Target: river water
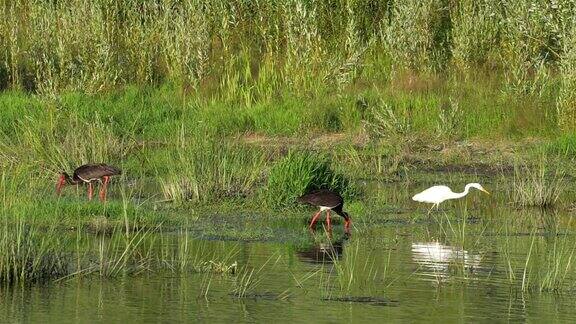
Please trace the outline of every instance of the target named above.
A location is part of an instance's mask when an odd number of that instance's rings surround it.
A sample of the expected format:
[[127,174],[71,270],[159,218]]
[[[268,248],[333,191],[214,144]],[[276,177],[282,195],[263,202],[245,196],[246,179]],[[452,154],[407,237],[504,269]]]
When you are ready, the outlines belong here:
[[[185,239],[188,245],[209,252],[202,255],[229,255],[219,259],[225,266],[238,267],[223,274],[217,271],[177,270],[170,266],[106,278],[95,275],[0,289],[0,317],[3,322],[64,323],[199,322],[241,322],[316,323],[381,321],[440,322],[576,322],[576,297],[573,255],[576,245],[571,212],[516,209],[508,205],[494,202],[505,198],[488,198],[477,195],[459,203],[452,203],[423,220],[412,215],[425,213],[425,209],[392,212],[370,221],[357,221],[350,237],[344,234],[339,224],[330,238],[319,229],[314,235],[301,230],[302,240],[289,240],[279,237],[257,242],[209,239],[199,239],[197,235],[179,232],[150,234],[146,239],[160,241],[168,248],[156,257],[160,259],[180,253]],[[89,246],[112,238],[100,236],[87,236]]]

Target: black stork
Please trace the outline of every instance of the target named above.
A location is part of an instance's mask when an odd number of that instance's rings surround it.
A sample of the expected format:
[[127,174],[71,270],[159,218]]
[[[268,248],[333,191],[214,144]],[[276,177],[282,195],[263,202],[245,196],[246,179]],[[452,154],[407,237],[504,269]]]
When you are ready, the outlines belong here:
[[350,215],[343,211],[344,200],[338,193],[325,189],[321,189],[319,190],[313,191],[298,198],[298,202],[305,203],[321,208],[313,217],[309,226],[310,229],[313,229],[316,222],[322,211],[326,211],[326,222],[328,230],[331,231],[330,211],[332,210],[345,219],[345,232],[349,233],[351,221]]
[[65,172],[61,173],[58,181],[56,191],[59,195],[63,186],[67,184],[70,185],[76,185],[82,183],[88,183],[88,196],[89,200],[92,200],[93,190],[92,182],[97,181],[101,182],[102,184],[99,195],[101,201],[106,201],[106,190],[111,176],[117,175],[121,175],[121,170],[116,167],[102,163],[97,164],[85,164],[75,169],[72,178]]

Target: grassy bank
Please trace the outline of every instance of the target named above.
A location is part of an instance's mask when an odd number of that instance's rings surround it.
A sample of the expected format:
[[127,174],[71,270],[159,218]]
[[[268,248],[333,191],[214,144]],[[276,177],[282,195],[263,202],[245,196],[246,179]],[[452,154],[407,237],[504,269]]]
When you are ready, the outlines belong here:
[[[334,187],[351,197],[362,197],[361,189],[353,187],[357,179],[410,180],[416,172],[455,171],[492,175],[513,172],[514,166],[539,162],[543,155],[561,173],[572,177],[576,143],[573,75],[576,68],[573,19],[576,8],[569,1],[556,3],[447,1],[441,0],[370,3],[363,1],[299,1],[256,3],[241,1],[97,1],[88,3],[71,0],[54,2],[0,1],[0,8],[7,18],[0,23],[0,164],[3,174],[4,214],[24,213],[54,218],[109,220],[119,223],[140,218],[171,223],[173,210],[213,205],[248,206],[248,209],[290,207],[293,197],[316,187]],[[70,188],[60,200],[51,191],[57,173],[90,162],[102,161],[120,166],[125,172],[112,194],[115,199],[105,206],[75,206],[75,202],[83,193]],[[524,192],[534,193],[531,183],[524,186]],[[539,176],[533,183],[547,183]]]
[[[430,171],[465,172],[499,178],[500,173],[512,175],[515,166],[538,164],[546,156],[547,170],[572,176],[576,142],[572,133],[559,131],[555,125],[555,117],[539,109],[527,110],[528,105],[554,111],[553,100],[508,94],[499,87],[467,80],[458,83],[421,76],[428,86],[417,90],[398,87],[402,79],[393,79],[381,85],[382,89],[348,89],[335,96],[326,91],[315,95],[297,94],[280,96],[266,103],[244,104],[182,92],[180,88],[169,84],[159,87],[133,87],[102,94],[67,93],[51,98],[15,91],[0,94],[0,162],[3,172],[4,210],[28,210],[29,215],[45,215],[44,219],[69,218],[67,223],[85,217],[99,222],[103,217],[117,223],[138,218],[150,220],[149,225],[161,219],[167,222],[175,221],[168,214],[179,208],[199,208],[212,205],[244,206],[252,211],[275,207],[292,207],[293,198],[312,188],[330,187],[346,193],[347,197],[362,197],[362,192],[353,185],[359,179],[394,181],[415,179]],[[124,172],[112,189],[113,200],[106,206],[89,205],[78,207],[74,201],[85,199],[83,189],[66,188],[64,197],[59,199],[53,194],[57,173],[93,161],[104,161],[121,167]],[[459,102],[446,92],[462,96]]]

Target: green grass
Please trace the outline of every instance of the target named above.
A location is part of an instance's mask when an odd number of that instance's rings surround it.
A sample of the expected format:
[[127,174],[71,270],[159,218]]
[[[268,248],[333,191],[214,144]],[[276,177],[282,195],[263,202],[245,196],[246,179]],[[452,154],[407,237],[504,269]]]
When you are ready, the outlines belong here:
[[172,152],[173,156],[166,163],[171,167],[167,175],[160,175],[160,185],[165,199],[178,202],[186,201],[199,202],[205,202],[228,198],[238,198],[245,197],[251,194],[260,182],[265,156],[262,152],[250,147],[245,147],[239,144],[216,143],[199,138],[196,142],[183,144],[177,151]]
[[[503,4],[488,2],[477,5],[471,1],[454,4],[444,1],[407,1],[366,5],[363,1],[340,2],[276,1],[258,5],[243,1],[188,1],[175,4],[127,0],[112,6],[103,6],[98,2],[63,1],[56,4],[30,1],[2,2],[7,18],[0,25],[0,89],[24,90],[54,99],[52,112],[83,106],[79,119],[94,120],[91,114],[98,111],[102,120],[120,124],[117,133],[136,133],[146,138],[157,138],[174,127],[173,120],[204,120],[186,114],[188,103],[202,96],[199,106],[212,112],[211,120],[218,120],[218,131],[229,134],[238,130],[287,135],[301,132],[314,125],[323,129],[358,129],[359,118],[353,107],[371,97],[384,100],[397,114],[408,113],[416,129],[439,129],[442,136],[492,136],[494,132],[519,135],[548,133],[551,125],[574,130],[573,95],[576,83],[573,76],[576,65],[575,31],[571,22],[576,10],[573,5],[543,2],[536,5],[526,0]],[[127,96],[92,106],[77,93],[109,94],[127,88]],[[464,120],[451,120],[445,130],[445,110],[458,106]],[[147,105],[140,88],[160,101]],[[228,119],[218,118],[216,111],[227,113]],[[166,85],[175,89],[178,96],[166,91]]]
[[[368,5],[363,1],[334,2],[318,1],[225,2],[196,0],[174,3],[151,1],[122,1],[111,7],[97,2],[64,1],[0,1],[0,5],[7,18],[0,21],[0,153],[2,214],[7,229],[28,222],[50,227],[85,227],[97,233],[108,233],[119,226],[127,231],[158,226],[184,226],[198,217],[200,208],[268,211],[272,207],[292,207],[295,197],[316,188],[331,188],[344,194],[360,220],[370,211],[352,198],[363,198],[352,184],[360,178],[384,181],[412,180],[414,170],[456,165],[467,167],[485,164],[496,169],[513,165],[507,148],[499,149],[497,144],[512,142],[513,154],[532,161],[541,144],[550,155],[558,155],[562,171],[572,175],[576,143],[574,137],[575,49],[574,6],[539,3],[534,11],[529,1],[449,4],[445,1],[395,1]],[[107,162],[123,168],[123,176],[113,179],[109,203],[87,202],[84,189],[66,188],[63,197],[53,195],[57,173],[91,162]],[[519,206],[554,204],[561,190],[560,177],[549,178],[544,170],[521,170],[516,172],[512,198]],[[142,262],[123,257],[137,254],[132,249],[134,243],[116,242],[101,248],[128,252],[108,255],[99,272],[105,275],[118,275],[125,264]],[[58,273],[61,257],[31,233],[30,244],[47,248],[21,260],[48,259],[37,273]],[[269,228],[251,231],[233,227],[222,230],[232,238],[267,239],[277,234]],[[20,237],[9,236],[6,229],[5,244],[32,250]],[[23,266],[3,272],[22,273],[22,280],[29,278]],[[525,148],[525,139],[536,139],[535,150]],[[489,143],[468,149],[468,143],[477,141]],[[382,206],[391,202],[388,197],[376,201]],[[17,275],[5,275],[6,281],[16,281]],[[340,262],[345,277],[352,273]],[[4,266],[13,261],[7,254]]]
[[266,200],[271,206],[282,207],[293,205],[298,197],[313,190],[322,189],[329,189],[339,192],[343,195],[353,195],[353,190],[350,186],[350,180],[343,175],[334,171],[327,157],[320,155],[303,152],[290,151],[286,156],[271,167],[266,186],[263,190]]
[[576,155],[576,133],[567,133],[569,134],[564,134],[554,139],[549,143],[547,148],[550,153],[553,153],[573,159]]
[[[12,211],[23,210],[37,218],[69,224],[80,218],[95,228],[129,219],[150,225],[159,222],[169,225],[182,224],[188,216],[174,217],[175,209],[188,210],[208,204],[247,206],[256,210],[276,206],[291,206],[296,196],[315,188],[327,187],[335,189],[352,198],[357,191],[349,185],[354,179],[365,178],[392,181],[404,178],[416,167],[441,167],[445,164],[469,165],[480,160],[495,167],[511,162],[487,154],[462,151],[437,153],[436,147],[458,148],[461,140],[479,139],[493,141],[522,138],[526,136],[543,137],[550,153],[563,153],[561,159],[570,158],[570,134],[556,135],[554,118],[543,116],[541,111],[523,113],[524,103],[533,99],[534,105],[544,104],[550,98],[519,96],[502,91],[502,80],[474,78],[456,81],[423,74],[397,74],[371,87],[345,87],[338,96],[332,96],[328,89],[319,89],[314,93],[286,93],[247,103],[224,98],[187,93],[171,82],[159,86],[134,86],[94,95],[74,91],[50,99],[13,90],[0,94],[0,108],[4,112],[0,118],[0,163],[12,193],[5,198]],[[54,195],[54,185],[58,172],[69,171],[83,163],[102,161],[117,165],[125,171],[123,176],[114,179],[111,189],[112,200],[105,206],[86,203],[85,192],[68,188],[59,202]],[[520,145],[514,149],[527,160],[534,157]],[[367,130],[369,124],[379,126],[380,135]],[[401,121],[399,125],[393,126],[394,118]],[[571,172],[569,163],[565,163],[567,173]],[[487,109],[475,109],[479,104]]]
[[513,203],[519,206],[524,206],[551,207],[555,205],[566,186],[564,182],[564,174],[559,169],[553,170],[549,170],[550,168],[545,160],[541,160],[539,164],[535,166],[519,165],[515,167],[512,189],[512,199]]

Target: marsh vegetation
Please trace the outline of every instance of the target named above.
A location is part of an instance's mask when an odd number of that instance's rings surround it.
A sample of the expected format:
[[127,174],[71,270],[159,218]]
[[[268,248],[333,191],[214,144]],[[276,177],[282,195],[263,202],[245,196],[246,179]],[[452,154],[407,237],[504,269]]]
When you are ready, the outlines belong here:
[[[433,304],[444,310],[463,310],[474,303],[473,319],[498,313],[512,320],[533,320],[532,309],[542,307],[544,316],[573,320],[576,315],[556,298],[573,301],[575,236],[573,220],[576,143],[576,6],[570,1],[335,1],[140,1],[16,1],[0,0],[0,147],[0,295],[5,299],[0,309],[9,319],[22,320],[21,303],[40,304],[42,299],[18,294],[39,289],[65,299],[75,295],[109,310],[115,303],[127,311],[130,304],[116,295],[118,282],[128,297],[148,293],[154,301],[170,299],[173,307],[196,307],[204,313],[195,319],[271,319],[254,304],[261,299],[276,306],[286,302],[326,307],[340,316],[343,302],[362,319],[378,314],[374,306],[390,306],[391,319],[423,318],[409,310]],[[330,188],[342,193],[354,221],[351,239],[343,236],[339,223],[332,238],[319,231],[312,235],[305,230],[311,211],[294,203],[297,196],[317,188]],[[53,193],[58,173],[91,162],[106,162],[121,167],[123,175],[111,181],[108,203],[87,202],[83,188],[67,188],[60,198]],[[408,199],[412,194],[439,182],[455,189],[468,182],[482,182],[495,195],[492,199],[471,195],[461,202],[450,202],[431,215]],[[453,313],[430,310],[428,320],[463,319]],[[128,312],[98,312],[100,318],[120,322]],[[158,313],[162,303],[142,302]],[[90,288],[98,286],[100,299],[96,302]],[[176,320],[191,320],[185,315],[169,314]],[[71,305],[61,316],[77,313]],[[498,298],[481,298],[479,291]],[[27,318],[43,320],[38,312]]]

